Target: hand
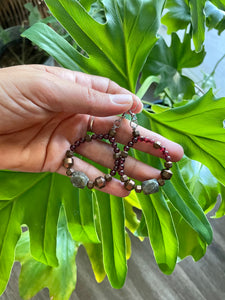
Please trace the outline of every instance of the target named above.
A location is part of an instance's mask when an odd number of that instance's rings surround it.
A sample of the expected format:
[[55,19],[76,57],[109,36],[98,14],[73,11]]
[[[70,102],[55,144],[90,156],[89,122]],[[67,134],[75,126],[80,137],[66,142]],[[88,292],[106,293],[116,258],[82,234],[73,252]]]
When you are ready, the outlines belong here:
[[[103,77],[93,76],[60,68],[35,65],[36,66],[20,66],[1,69],[0,76],[0,169],[5,169],[29,172],[57,172],[65,175],[65,169],[61,166],[66,151],[74,141],[84,136],[90,125],[90,116],[96,116],[93,126],[93,131],[97,133],[107,133],[111,127],[115,117],[108,117],[131,110],[136,113],[141,112],[142,104],[137,97],[108,79]],[[79,153],[109,168],[113,166],[112,151],[110,146],[99,141],[95,141],[90,143],[86,143],[79,147]],[[128,176],[142,181],[151,177],[158,177],[160,171],[137,161],[130,157],[126,162],[125,172]],[[168,149],[174,161],[179,160],[183,154],[182,147],[143,128],[139,129],[144,136],[156,136]],[[91,180],[103,174],[93,166],[77,158],[74,158],[75,164],[74,168],[84,172]],[[129,194],[118,180],[114,179],[102,190],[118,196],[125,196]],[[122,143],[126,142],[130,132],[129,124],[124,119],[124,124],[118,132],[118,141]],[[148,149],[144,143],[136,146],[141,150],[155,155],[159,155],[159,151]]]

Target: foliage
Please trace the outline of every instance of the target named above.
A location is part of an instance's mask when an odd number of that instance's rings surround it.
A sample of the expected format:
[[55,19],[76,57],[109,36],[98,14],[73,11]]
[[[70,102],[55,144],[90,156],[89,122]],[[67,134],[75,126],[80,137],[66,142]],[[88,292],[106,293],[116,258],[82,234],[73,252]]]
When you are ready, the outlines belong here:
[[[225,5],[224,1],[150,0],[110,1],[46,0],[47,5],[53,14],[69,33],[78,47],[73,46],[46,24],[39,22],[22,34],[51,55],[64,67],[108,77],[135,93],[140,75],[143,83],[138,93],[142,98],[152,82],[158,82],[155,96],[160,99],[161,105],[147,103],[146,108],[138,117],[139,124],[151,129],[183,145],[186,157],[173,167],[174,178],[164,186],[159,193],[148,196],[132,194],[125,200],[96,191],[74,189],[67,178],[56,174],[31,174],[1,171],[0,178],[3,187],[0,191],[0,218],[1,222],[0,241],[0,291],[4,292],[14,260],[15,249],[17,244],[17,259],[23,264],[20,282],[21,295],[26,299],[44,287],[48,287],[55,299],[70,299],[71,287],[63,297],[65,286],[58,286],[57,296],[53,292],[53,288],[59,280],[66,265],[70,266],[68,271],[72,274],[70,279],[64,278],[69,286],[75,285],[75,265],[71,265],[71,261],[75,259],[77,248],[80,244],[84,245],[91,262],[97,282],[102,281],[106,274],[113,287],[120,288],[125,281],[127,269],[126,262],[130,255],[130,243],[127,230],[141,239],[148,237],[158,265],[162,272],[169,274],[173,271],[177,261],[190,255],[197,261],[204,255],[208,244],[212,242],[212,231],[205,214],[215,207],[218,194],[222,197],[221,206],[214,217],[222,217],[225,213],[225,183],[224,178],[225,156],[224,152],[225,140],[223,124],[225,112],[225,98],[215,99],[211,90],[201,97],[196,93],[195,84],[191,79],[182,75],[183,68],[192,68],[202,63],[205,54],[204,45],[205,26],[217,29],[219,33],[224,29],[221,14]],[[140,160],[161,169],[162,160],[134,150],[134,156]],[[168,28],[168,32],[172,33],[170,46],[167,45],[163,37],[157,37],[161,19]],[[30,232],[23,233],[20,241],[21,231],[20,227],[25,223],[28,227]],[[182,41],[175,32],[179,29],[186,29]],[[62,257],[63,245],[67,241],[69,248]],[[30,286],[27,292],[23,290],[23,286]],[[195,51],[190,46],[193,39]]]

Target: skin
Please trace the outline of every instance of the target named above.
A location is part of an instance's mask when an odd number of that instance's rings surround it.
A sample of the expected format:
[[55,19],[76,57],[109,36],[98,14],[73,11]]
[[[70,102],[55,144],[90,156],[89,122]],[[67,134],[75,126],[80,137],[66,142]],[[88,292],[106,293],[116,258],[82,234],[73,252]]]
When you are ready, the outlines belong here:
[[[40,65],[32,65],[28,66],[19,66],[0,69],[0,169],[5,169],[28,172],[56,172],[65,175],[65,168],[61,165],[67,149],[78,139],[85,136],[90,127],[91,116],[95,116],[92,128],[93,132],[105,134],[110,130],[118,115],[130,110],[135,113],[139,113],[142,109],[141,101],[137,97],[106,78],[81,73],[55,67],[48,67]],[[79,147],[77,152],[102,165],[109,168],[113,168],[112,147],[101,141],[94,141],[90,143],[84,143]],[[130,177],[141,181],[151,178],[159,178],[160,171],[129,156],[126,160],[125,173]],[[173,161],[179,161],[183,155],[183,150],[181,146],[157,134],[139,126],[138,129],[142,135],[157,139],[167,148]],[[74,158],[74,169],[82,171],[92,180],[103,174],[92,165],[78,158]],[[114,178],[102,191],[121,197],[127,196],[129,192],[124,189],[123,184]],[[126,144],[132,135],[129,121],[123,120],[116,137],[119,143]],[[155,156],[160,156],[160,151],[144,143],[136,143],[135,148]]]

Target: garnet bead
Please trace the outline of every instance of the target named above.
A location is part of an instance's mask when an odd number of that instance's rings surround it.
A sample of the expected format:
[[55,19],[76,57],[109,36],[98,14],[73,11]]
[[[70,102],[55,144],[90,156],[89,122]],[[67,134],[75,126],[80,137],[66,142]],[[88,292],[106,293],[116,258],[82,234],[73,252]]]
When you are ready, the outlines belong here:
[[115,176],[116,175],[116,171],[115,170],[111,170],[110,173],[111,176]]

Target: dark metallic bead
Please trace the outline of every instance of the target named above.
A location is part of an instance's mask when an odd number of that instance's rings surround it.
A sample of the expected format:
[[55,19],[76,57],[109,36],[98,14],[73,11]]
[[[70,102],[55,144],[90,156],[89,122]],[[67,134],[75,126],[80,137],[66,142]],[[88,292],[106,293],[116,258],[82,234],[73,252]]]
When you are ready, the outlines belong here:
[[162,179],[167,180],[171,179],[172,175],[173,175],[172,171],[167,169],[164,169],[161,171],[161,175]]
[[137,193],[141,193],[142,189],[142,186],[141,185],[137,185],[135,186],[135,190]]
[[102,176],[100,176],[96,178],[94,184],[95,182],[95,186],[101,189],[102,188],[104,188],[106,184],[106,181],[104,177]]
[[153,145],[154,148],[156,149],[160,149],[161,145],[161,142],[157,141],[155,141]]
[[159,191],[159,184],[157,180],[155,179],[149,179],[151,180],[147,180],[143,182],[142,183],[142,189],[144,194],[146,195],[155,193]]
[[165,179],[164,181],[161,177],[160,179],[158,179],[159,186],[161,186],[165,185]]
[[89,189],[93,189],[94,187],[94,182],[90,180],[89,180],[87,184],[87,188]]
[[121,154],[122,157],[124,158],[128,157],[128,152],[126,151],[122,151]]
[[133,137],[137,137],[140,136],[140,132],[134,129],[132,133],[133,135]]
[[122,175],[120,178],[121,182],[125,182],[129,180],[129,177],[126,175]]
[[72,176],[72,175],[74,172],[74,170],[72,169],[67,169],[66,172],[67,177],[68,176]]
[[114,153],[113,156],[114,159],[119,159],[121,155],[121,152],[117,152],[119,153]]
[[165,168],[169,169],[172,168],[173,164],[171,161],[166,161],[164,164]]
[[72,167],[74,163],[73,158],[69,157],[67,159],[66,157],[63,161],[63,166],[68,169],[69,168],[71,168]]
[[92,139],[90,135],[87,134],[85,137],[85,139],[87,142],[91,142]]
[[130,179],[124,183],[124,185],[126,189],[126,190],[130,191],[135,188],[135,182],[132,180]]
[[112,180],[112,175],[108,174],[105,175],[105,180],[108,182]]
[[66,152],[66,157],[70,158],[74,156],[74,152],[70,150],[69,150],[67,151]]
[[116,130],[115,129],[111,129],[109,132],[109,136],[114,137],[116,134]]

